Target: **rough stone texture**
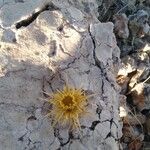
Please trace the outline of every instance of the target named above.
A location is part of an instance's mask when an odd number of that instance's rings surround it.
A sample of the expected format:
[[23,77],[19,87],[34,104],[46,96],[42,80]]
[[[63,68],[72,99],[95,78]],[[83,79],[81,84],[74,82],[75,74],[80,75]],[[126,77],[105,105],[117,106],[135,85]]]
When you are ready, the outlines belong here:
[[115,15],[114,14],[114,19],[115,25],[114,23],[115,28],[114,26],[115,29],[115,32],[117,36],[124,39],[128,38],[129,34],[128,23],[128,19],[126,15],[127,14],[123,14],[117,15],[119,14]]
[[[98,12],[99,14],[98,19],[103,22],[107,22],[110,21],[114,22],[114,32],[116,36],[117,41],[117,45],[119,46],[121,53],[120,58],[121,56],[121,66],[117,78],[118,83],[121,87],[121,91],[120,102],[121,105],[120,110],[120,115],[123,121],[123,135],[120,141],[123,149],[132,150],[145,150],[150,148],[150,115],[150,85],[149,87],[150,79],[150,43],[150,0],[97,0],[98,4]],[[112,51],[115,52],[115,50]]]
[[[97,6],[94,0],[74,2],[70,0],[65,2],[56,0],[51,2],[40,0],[22,1],[24,0],[12,1],[4,1],[1,3],[0,22],[1,28],[0,70],[0,149],[11,150],[54,150],[58,149],[67,150],[79,150],[110,149],[115,150],[119,149],[119,140],[122,134],[118,110],[119,104],[119,89],[116,83],[115,78],[119,65],[119,52],[113,32],[113,23],[101,23],[96,19],[97,15]],[[68,79],[68,84],[78,88],[82,88],[88,92],[96,93],[96,96],[92,97],[89,102],[91,116],[80,120],[82,129],[79,133],[71,131],[61,126],[51,127],[51,119],[44,116],[51,107],[39,98],[47,99],[47,93],[51,93],[63,87]]]

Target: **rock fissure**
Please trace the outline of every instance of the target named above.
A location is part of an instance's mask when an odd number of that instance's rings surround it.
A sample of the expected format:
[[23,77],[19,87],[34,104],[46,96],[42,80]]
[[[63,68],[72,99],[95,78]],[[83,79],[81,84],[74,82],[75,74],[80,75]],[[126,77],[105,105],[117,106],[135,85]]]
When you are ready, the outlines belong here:
[[37,12],[34,13],[30,15],[27,19],[19,21],[20,22],[16,23],[16,29],[18,29],[22,27],[26,27],[32,23],[32,22],[36,20],[36,19],[42,12],[46,11],[50,11],[59,10],[58,6],[57,8],[52,2],[47,4],[46,4],[42,9]]
[[[2,8],[2,15],[9,14],[2,19],[1,25],[8,31],[2,34],[4,40],[0,57],[0,62],[2,59],[2,70],[0,64],[0,72],[4,73],[3,65],[5,68],[5,75],[0,80],[0,84],[4,84],[0,88],[0,96],[2,96],[2,101],[7,100],[9,104],[1,102],[0,106],[12,110],[4,115],[5,119],[9,124],[2,123],[1,127],[6,126],[10,127],[11,131],[7,135],[12,141],[7,144],[7,148],[12,150],[21,149],[38,149],[42,150],[55,149],[62,149],[66,150],[71,149],[84,149],[82,150],[104,149],[103,141],[105,144],[105,148],[111,144],[117,145],[117,143],[113,140],[109,143],[107,136],[109,137],[110,133],[116,138],[116,127],[111,119],[113,117],[118,114],[112,110],[114,104],[109,96],[106,89],[108,85],[108,90],[113,91],[113,97],[117,97],[116,92],[113,88],[113,78],[109,80],[112,70],[110,68],[112,64],[111,56],[113,47],[111,46],[110,41],[113,37],[112,24],[108,23],[104,24],[99,22],[95,18],[97,4],[93,0],[85,5],[85,3],[78,2],[78,3],[63,1],[54,1],[47,3],[37,0],[36,6],[32,6],[28,10],[23,11],[21,7],[26,7],[26,5],[31,4],[34,0],[17,3],[14,7],[18,13],[18,15],[14,17],[13,8],[9,5]],[[50,112],[53,107],[52,104],[38,100],[42,97],[50,99],[49,94],[57,91],[57,89],[62,89],[66,83],[77,88],[82,88],[87,95],[97,93],[99,94],[89,99],[87,107],[91,112],[92,117],[83,118],[79,118],[79,122],[81,125],[81,134],[74,131],[69,131],[61,123],[56,125],[56,126],[52,128],[53,118],[45,118],[45,115]],[[106,49],[106,55],[110,55],[101,60],[97,55],[97,50],[101,51],[105,54],[101,49]],[[110,33],[98,31],[101,28],[110,31]],[[87,5],[88,7],[89,14],[84,13]],[[12,14],[6,10],[11,7]],[[13,42],[13,35],[17,40],[17,42]],[[5,130],[1,136],[4,140]],[[0,143],[0,146],[4,147],[3,143]],[[3,55],[9,56],[10,57],[2,57]],[[10,15],[10,20],[6,17]],[[10,35],[12,35],[12,39],[9,39]],[[2,50],[6,51],[4,55]],[[12,29],[15,25],[16,29]],[[10,30],[6,29],[8,27],[12,30]],[[97,33],[101,32],[97,37]],[[15,135],[13,138],[11,134]]]

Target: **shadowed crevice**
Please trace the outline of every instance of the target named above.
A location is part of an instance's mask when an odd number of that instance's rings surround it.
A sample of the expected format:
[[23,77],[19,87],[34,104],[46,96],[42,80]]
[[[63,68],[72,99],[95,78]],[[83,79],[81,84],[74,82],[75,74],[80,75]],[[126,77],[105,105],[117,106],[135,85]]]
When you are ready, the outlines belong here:
[[47,10],[51,11],[58,10],[60,9],[53,4],[54,3],[50,3],[48,4],[47,4],[41,9],[37,12],[33,12],[35,13],[31,14],[31,16],[29,16],[29,17],[25,19],[20,21],[21,22],[16,23],[16,29],[18,29],[22,27],[26,27],[32,23],[39,15],[41,13],[45,11],[49,11]]

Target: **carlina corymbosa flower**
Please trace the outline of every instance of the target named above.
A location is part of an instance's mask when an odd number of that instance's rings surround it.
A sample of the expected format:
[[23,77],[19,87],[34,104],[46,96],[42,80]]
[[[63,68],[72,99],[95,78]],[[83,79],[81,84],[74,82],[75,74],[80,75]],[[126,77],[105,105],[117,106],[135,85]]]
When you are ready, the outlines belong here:
[[69,128],[74,129],[80,129],[80,117],[82,117],[86,114],[88,113],[87,110],[87,100],[89,97],[88,95],[87,97],[84,91],[85,90],[73,88],[68,86],[66,86],[61,90],[57,90],[57,92],[52,94],[52,97],[47,101],[52,104],[52,110],[46,115],[50,115],[53,119],[54,121],[52,125],[54,126],[58,123],[60,125],[69,125]]

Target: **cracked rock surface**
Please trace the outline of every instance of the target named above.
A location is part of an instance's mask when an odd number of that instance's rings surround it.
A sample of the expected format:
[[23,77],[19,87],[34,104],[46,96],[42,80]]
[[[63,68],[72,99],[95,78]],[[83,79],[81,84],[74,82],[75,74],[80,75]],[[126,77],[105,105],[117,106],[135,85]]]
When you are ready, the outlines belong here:
[[[115,37],[113,33],[113,23],[100,23],[97,18],[97,5],[95,0],[74,2],[73,0],[64,1],[62,0],[49,1],[37,0],[4,0],[0,2],[0,36],[1,40],[0,47],[0,150],[72,150],[91,150],[104,149],[115,150],[119,149],[119,140],[121,136],[121,125],[118,111],[119,103],[119,94],[120,90],[115,80],[118,70],[120,62],[120,51],[116,43]],[[46,102],[41,100],[47,98],[47,93],[51,94],[58,89],[62,89],[68,79],[68,84],[76,88],[81,88],[86,91],[96,94],[89,100],[90,111],[92,115],[88,117],[80,119],[81,127],[80,133],[69,131],[67,127],[52,127],[50,118],[44,116],[51,107]]]

